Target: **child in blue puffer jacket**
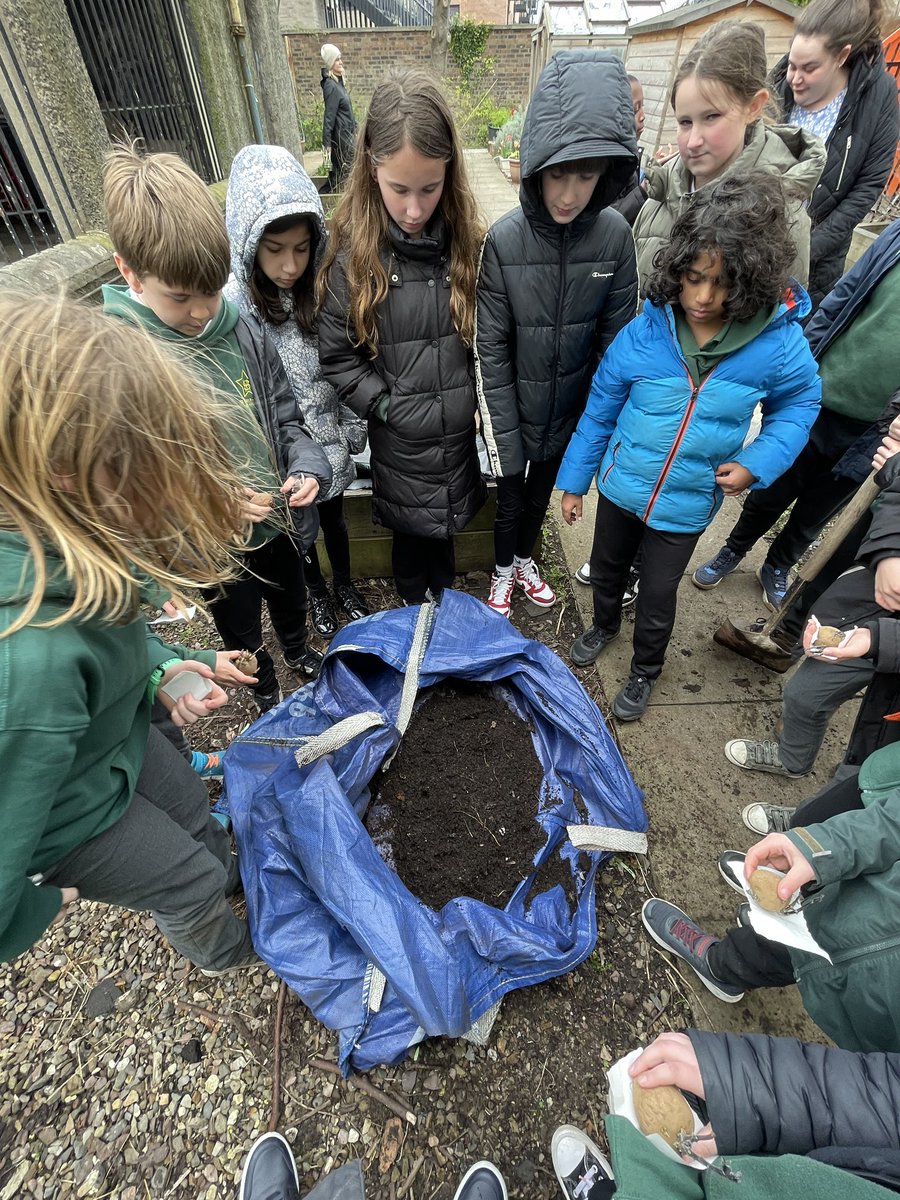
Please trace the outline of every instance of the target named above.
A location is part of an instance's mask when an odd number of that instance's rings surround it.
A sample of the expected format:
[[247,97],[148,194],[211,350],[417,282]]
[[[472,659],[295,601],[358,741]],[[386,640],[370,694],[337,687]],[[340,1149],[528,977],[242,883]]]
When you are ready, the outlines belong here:
[[[816,365],[799,323],[811,310],[807,293],[787,275],[795,253],[781,179],[761,170],[725,178],[697,193],[673,227],[670,242],[657,255],[643,311],[615,338],[594,378],[587,407],[568,446],[558,477],[564,521],[571,524],[581,516],[583,497],[596,473],[599,496],[590,568],[595,622],[572,646],[571,657],[578,666],[590,664],[619,632],[623,593],[635,554],[642,549],[641,588],[638,595],[630,677],[614,699],[613,712],[623,722],[643,717],[674,626],[677,587],[699,539],[726,496],[768,485],[789,467],[805,443],[819,408],[821,390]],[[748,446],[743,445],[757,402],[762,404],[762,430]]]

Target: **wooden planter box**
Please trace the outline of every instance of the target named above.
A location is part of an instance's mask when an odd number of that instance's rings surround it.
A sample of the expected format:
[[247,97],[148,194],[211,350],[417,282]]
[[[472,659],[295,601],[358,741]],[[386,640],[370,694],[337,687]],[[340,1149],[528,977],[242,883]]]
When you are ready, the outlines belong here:
[[[391,562],[392,532],[372,522],[372,495],[370,489],[355,489],[344,493],[344,507],[350,541],[351,567],[354,578],[391,578],[393,574]],[[496,508],[496,485],[489,481],[487,502],[462,533],[456,534],[454,538],[457,574],[475,571],[491,572],[495,566],[493,530]],[[323,573],[331,575],[331,567],[320,535],[316,546]]]

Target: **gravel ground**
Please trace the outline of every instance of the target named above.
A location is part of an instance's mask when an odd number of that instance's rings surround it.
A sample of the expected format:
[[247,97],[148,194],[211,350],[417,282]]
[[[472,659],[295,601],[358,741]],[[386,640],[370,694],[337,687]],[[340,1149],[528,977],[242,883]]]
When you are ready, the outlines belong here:
[[[17,963],[0,967],[0,1200],[31,1196],[39,1200],[114,1197],[118,1200],[214,1200],[233,1196],[247,1146],[268,1125],[272,1104],[273,1033],[279,980],[267,969],[209,981],[171,950],[146,916],[80,902],[67,918]],[[512,1195],[542,1200],[559,1194],[547,1147],[554,1127],[568,1120],[602,1136],[606,1066],[636,1045],[689,1022],[681,977],[640,931],[639,907],[651,890],[646,860],[612,859],[600,876],[597,897],[600,936],[595,952],[580,968],[557,980],[507,996],[487,1048],[446,1040],[426,1041],[409,1061],[366,1077],[380,1093],[388,1093],[416,1115],[415,1127],[392,1114],[378,1099],[346,1084],[311,1061],[335,1058],[335,1038],[288,992],[283,1021],[279,1127],[295,1149],[306,1188],[333,1166],[361,1157],[370,1200],[450,1200],[462,1171],[476,1158],[489,1157],[501,1165]],[[547,573],[563,600],[552,612],[534,618],[518,598],[512,617],[524,632],[564,652],[581,629],[556,545],[549,545]],[[234,735],[251,715],[249,703],[239,695],[231,706],[192,730],[193,745],[210,749]],[[197,621],[174,627],[174,636],[192,646],[215,644],[212,625]],[[365,589],[374,608],[396,603],[390,585],[375,580]],[[581,677],[604,712],[609,708],[590,670]],[[483,597],[488,577],[471,574],[463,586]]]

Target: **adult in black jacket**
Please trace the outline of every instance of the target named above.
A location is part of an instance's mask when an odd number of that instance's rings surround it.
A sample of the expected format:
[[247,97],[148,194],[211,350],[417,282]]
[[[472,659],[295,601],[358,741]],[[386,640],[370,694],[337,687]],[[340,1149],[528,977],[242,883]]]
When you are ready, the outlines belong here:
[[331,156],[331,170],[328,177],[328,192],[337,192],[341,190],[352,159],[357,126],[351,102],[346,90],[341,52],[336,45],[327,43],[320,48],[323,62],[321,84],[324,102],[323,137],[323,153]]
[[638,165],[632,92],[621,61],[608,51],[574,50],[557,53],[541,74],[528,110],[521,142],[521,206],[494,223],[484,243],[478,279],[475,351],[479,405],[490,462],[498,481],[498,513],[495,528],[496,569],[488,604],[507,615],[514,582],[538,605],[552,604],[556,596],[537,576],[531,557],[563,453],[580,416],[600,357],[637,309],[637,277],[633,236],[623,216],[608,207],[633,177]]
[[773,69],[773,88],[782,102],[786,123],[801,125],[824,139],[828,153],[825,169],[809,203],[811,234],[809,292],[816,307],[841,275],[854,228],[865,217],[884,187],[895,157],[900,121],[896,80],[886,71],[880,38],[881,0],[814,0],[797,19],[790,51]]

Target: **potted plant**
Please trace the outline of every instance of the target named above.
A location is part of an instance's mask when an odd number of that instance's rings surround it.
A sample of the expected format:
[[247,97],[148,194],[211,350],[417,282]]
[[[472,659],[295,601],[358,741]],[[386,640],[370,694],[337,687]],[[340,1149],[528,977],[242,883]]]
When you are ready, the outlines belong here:
[[503,124],[497,144],[497,152],[499,156],[508,160],[510,177],[511,182],[517,185],[520,181],[520,162],[519,155],[520,141],[524,120],[524,112],[514,112],[512,116]]

